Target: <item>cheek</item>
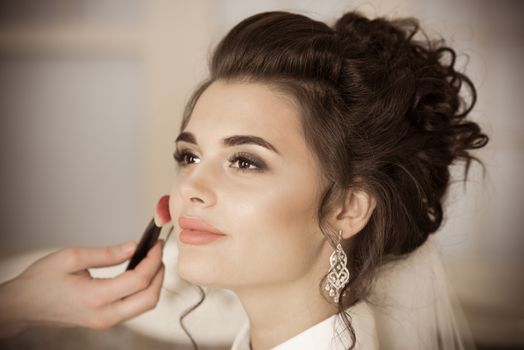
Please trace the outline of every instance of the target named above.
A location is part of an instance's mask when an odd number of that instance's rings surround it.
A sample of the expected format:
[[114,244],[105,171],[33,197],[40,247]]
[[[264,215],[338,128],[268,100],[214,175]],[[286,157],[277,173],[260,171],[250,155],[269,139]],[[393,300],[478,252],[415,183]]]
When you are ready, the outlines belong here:
[[169,213],[171,217],[171,222],[174,226],[174,230],[170,239],[177,240],[180,229],[178,220],[182,214],[188,210],[187,205],[185,205],[184,200],[181,196],[179,191],[177,179],[176,179],[171,188],[169,199]]
[[177,195],[176,190],[176,185],[177,184],[173,185],[170,193],[169,202],[169,212],[174,224],[176,225],[177,224],[178,216],[180,212],[180,201]]
[[314,199],[310,197],[302,191],[295,191],[289,188],[283,188],[272,191],[267,191],[260,196],[258,203],[254,203],[249,214],[255,217],[268,236],[278,239],[286,239],[286,236],[292,236],[303,229],[312,230],[315,220],[314,214],[315,210],[311,204]]
[[244,267],[246,275],[255,276],[261,280],[273,281],[297,278],[307,272],[316,261],[324,244],[324,238],[318,227],[317,215],[317,195],[311,191],[307,191],[301,184],[292,182],[282,186],[264,187],[249,196],[239,196],[234,199],[230,197],[230,209],[226,211],[233,214],[228,221],[237,223],[232,229],[235,234],[233,238],[235,251],[230,255],[235,258],[234,264]]
[[310,238],[312,234],[320,232],[318,227],[317,212],[319,199],[318,188],[318,183],[312,174],[305,174],[297,169],[293,169],[282,177],[278,185],[268,186],[262,194],[262,198],[260,202],[263,203],[263,208],[259,208],[258,213],[262,216],[265,223],[274,230],[269,230],[269,233],[277,239],[281,239],[285,242],[292,240],[298,246],[309,243],[306,237]]
[[219,205],[228,218],[228,223],[236,223],[235,230],[244,227],[249,227],[250,231],[260,233],[252,239],[262,240],[266,237],[276,236],[282,238],[289,229],[306,226],[311,229],[316,221],[317,195],[312,189],[313,187],[311,181],[297,180],[291,176],[269,177],[254,186],[237,187],[231,186],[218,194],[218,198],[223,199]]

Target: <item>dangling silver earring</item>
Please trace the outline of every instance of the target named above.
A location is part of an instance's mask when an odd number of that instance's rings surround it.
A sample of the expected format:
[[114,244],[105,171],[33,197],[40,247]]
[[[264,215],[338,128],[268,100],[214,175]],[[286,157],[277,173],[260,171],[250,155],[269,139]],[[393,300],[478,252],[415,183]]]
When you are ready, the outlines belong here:
[[329,296],[333,298],[334,303],[338,303],[340,298],[340,292],[343,287],[348,283],[350,275],[347,266],[347,256],[343,249],[341,245],[341,238],[342,232],[341,229],[338,233],[338,239],[335,250],[333,252],[330,257],[330,267],[327,278],[327,283],[324,290],[328,291]]

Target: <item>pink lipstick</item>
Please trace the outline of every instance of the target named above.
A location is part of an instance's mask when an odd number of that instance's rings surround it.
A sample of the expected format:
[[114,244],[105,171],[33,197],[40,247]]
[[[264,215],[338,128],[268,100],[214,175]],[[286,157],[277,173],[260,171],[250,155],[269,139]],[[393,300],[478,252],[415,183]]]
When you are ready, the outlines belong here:
[[194,245],[203,245],[211,243],[215,241],[220,238],[225,237],[226,235],[214,227],[207,224],[202,221],[197,219],[184,217],[180,217],[178,221],[179,225],[181,229],[179,236],[179,238],[182,243]]

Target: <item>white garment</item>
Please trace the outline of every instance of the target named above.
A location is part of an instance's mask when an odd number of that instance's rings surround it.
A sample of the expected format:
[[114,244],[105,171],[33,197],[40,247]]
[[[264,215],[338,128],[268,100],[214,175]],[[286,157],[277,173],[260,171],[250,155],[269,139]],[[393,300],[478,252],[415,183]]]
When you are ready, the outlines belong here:
[[[276,346],[271,350],[346,350],[351,343],[351,339],[347,331],[345,331],[345,325],[338,315],[333,315],[299,334]],[[347,310],[351,318],[351,323],[357,336],[357,343],[354,350],[374,350],[379,348],[375,324],[372,312],[366,302],[359,302]],[[236,337],[232,346],[231,350],[250,350],[249,324],[245,324]]]

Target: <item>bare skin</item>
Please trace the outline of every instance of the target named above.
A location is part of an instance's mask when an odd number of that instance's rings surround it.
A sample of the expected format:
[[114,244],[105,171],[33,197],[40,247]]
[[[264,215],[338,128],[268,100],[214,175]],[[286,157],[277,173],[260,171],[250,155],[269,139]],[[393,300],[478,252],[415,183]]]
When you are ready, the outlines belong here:
[[152,308],[157,304],[164,275],[164,267],[161,260],[162,256],[163,242],[159,241],[151,250],[146,258],[133,270],[125,272],[111,279],[95,279],[89,273],[88,268],[104,267],[119,264],[129,259],[137,246],[134,242],[104,248],[68,248],[50,254],[34,263],[18,276],[0,286],[0,337],[13,336],[32,325],[79,326],[96,329],[106,329],[140,314]]

